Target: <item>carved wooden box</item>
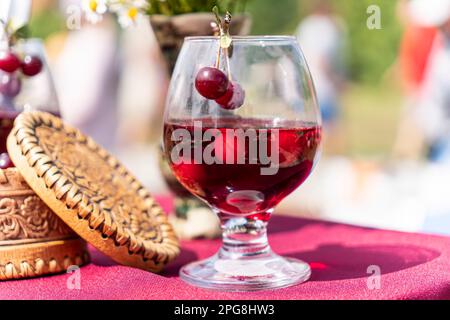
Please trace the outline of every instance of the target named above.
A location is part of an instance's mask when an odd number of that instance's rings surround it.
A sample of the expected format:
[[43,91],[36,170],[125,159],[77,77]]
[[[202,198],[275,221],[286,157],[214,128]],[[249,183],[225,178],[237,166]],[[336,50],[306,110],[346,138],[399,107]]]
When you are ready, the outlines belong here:
[[16,167],[0,171],[0,280],[22,278],[62,272],[72,265],[82,265],[88,261],[85,240],[120,264],[155,272],[161,271],[167,263],[173,260],[179,253],[178,241],[164,212],[145,188],[114,157],[77,129],[66,124],[59,118],[47,113],[35,112],[22,112],[15,120],[14,127],[7,139],[8,154]]
[[27,184],[16,168],[0,169],[0,280],[25,278],[63,272],[71,265],[82,265],[88,261],[89,257],[86,247],[86,243],[76,234],[55,214],[44,203]]

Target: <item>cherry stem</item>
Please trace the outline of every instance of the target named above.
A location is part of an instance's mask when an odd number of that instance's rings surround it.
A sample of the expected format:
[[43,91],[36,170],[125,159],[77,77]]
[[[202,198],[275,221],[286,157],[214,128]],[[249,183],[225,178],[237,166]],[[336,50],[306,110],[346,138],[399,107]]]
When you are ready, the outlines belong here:
[[229,59],[228,52],[228,47],[222,49],[222,44],[220,40],[225,37],[231,38],[229,31],[232,17],[230,13],[227,10],[223,23],[219,14],[219,10],[217,6],[214,6],[212,10],[215,16],[216,20],[217,27],[219,28],[219,47],[216,59],[215,67],[218,69],[220,66],[220,61],[222,50],[223,49],[225,54],[225,58],[227,73],[229,79],[231,82],[231,76]]
[[[230,32],[230,28],[231,20],[232,16],[230,12],[227,11],[224,20],[223,31],[225,36],[230,38],[231,40]],[[225,49],[225,58],[226,62],[227,74],[230,82],[231,81],[232,81],[231,73],[230,69],[229,56],[228,52],[229,46],[226,48]]]
[[215,67],[217,69],[219,69],[220,65],[220,61],[222,48],[221,47],[219,43],[219,46],[216,58]]
[[225,59],[226,63],[227,75],[228,77],[230,82],[232,81],[232,77],[231,75],[229,59],[228,54],[228,48],[223,49],[225,50]]

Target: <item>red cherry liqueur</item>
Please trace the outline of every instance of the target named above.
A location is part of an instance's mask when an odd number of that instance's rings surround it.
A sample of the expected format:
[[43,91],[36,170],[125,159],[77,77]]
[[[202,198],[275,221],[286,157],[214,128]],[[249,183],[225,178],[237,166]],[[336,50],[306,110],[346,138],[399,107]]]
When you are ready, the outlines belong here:
[[[165,124],[165,152],[174,173],[183,186],[195,195],[205,200],[215,208],[226,214],[250,216],[254,214],[257,219],[268,219],[267,211],[274,207],[286,196],[302,184],[312,171],[316,153],[321,137],[321,130],[318,126],[297,122],[282,123],[278,128],[270,127],[270,122],[255,119],[239,120],[222,119],[208,120],[203,119],[200,130],[204,133],[208,129],[214,128],[221,133],[220,137],[212,141],[208,139],[199,143],[202,152],[212,143],[216,143],[214,153],[223,163],[208,164],[204,161],[196,163],[194,158],[196,141],[191,144],[191,150],[187,156],[181,154],[181,162],[175,163],[172,158],[172,151],[178,142],[171,139],[173,130],[184,129],[194,138],[196,128],[193,122],[174,121]],[[274,174],[264,175],[260,169],[268,167],[267,163],[263,163],[258,159],[256,163],[250,163],[250,145],[249,140],[239,140],[231,135],[227,135],[227,131],[235,132],[240,129],[250,129],[255,130],[257,138],[253,142],[259,145],[271,140],[271,135],[278,134],[278,147],[275,151],[278,155],[278,169]],[[243,156],[244,162],[238,163],[237,155]],[[235,160],[230,163],[226,163],[227,156]],[[265,131],[267,139],[263,139],[261,133]],[[268,150],[272,150],[269,144]]]

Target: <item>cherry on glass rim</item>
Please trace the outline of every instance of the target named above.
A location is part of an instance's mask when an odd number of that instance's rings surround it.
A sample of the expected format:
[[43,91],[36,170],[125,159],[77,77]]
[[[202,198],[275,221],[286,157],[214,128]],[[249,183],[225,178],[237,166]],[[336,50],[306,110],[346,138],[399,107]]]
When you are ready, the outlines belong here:
[[9,168],[14,167],[14,165],[11,160],[8,154],[9,153],[4,153],[0,154],[0,169],[5,169]]
[[21,62],[17,56],[17,55],[10,51],[1,51],[0,54],[0,69],[6,72],[10,73],[14,72],[21,66]]
[[0,75],[0,94],[1,94],[7,97],[12,98],[18,95],[21,90],[22,85],[21,84],[21,79],[14,74],[2,73]]
[[216,68],[212,67],[203,67],[198,71],[195,81],[195,86],[198,92],[205,98],[213,100],[219,98],[224,95],[227,91],[228,86],[229,82],[228,77],[220,70]]
[[28,56],[25,56],[21,65],[21,69],[23,74],[27,76],[34,76],[40,73],[42,69],[43,65],[42,61],[39,57],[30,55],[26,55]]

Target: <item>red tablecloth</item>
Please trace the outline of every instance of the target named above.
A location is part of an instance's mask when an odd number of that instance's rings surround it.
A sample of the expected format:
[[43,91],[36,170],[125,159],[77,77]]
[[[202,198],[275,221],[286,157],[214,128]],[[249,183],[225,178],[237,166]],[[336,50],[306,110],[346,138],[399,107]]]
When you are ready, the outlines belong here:
[[[405,233],[363,228],[353,226],[308,220],[275,215],[269,226],[269,239],[273,249],[281,254],[302,259],[310,263],[313,270],[311,279],[306,283],[289,288],[270,291],[243,293],[220,292],[191,287],[180,280],[177,275],[179,268],[186,263],[212,255],[219,248],[220,240],[206,240],[186,241],[182,243],[182,252],[179,258],[160,275],[154,274],[140,270],[117,265],[96,251],[92,249],[92,263],[80,269],[80,289],[67,289],[68,274],[58,275],[26,280],[0,282],[0,299],[7,299],[450,299],[450,238],[419,234]],[[381,271],[380,288],[371,289],[376,282],[367,271],[370,265],[379,266]],[[172,205],[166,200],[161,203],[167,210]]]

